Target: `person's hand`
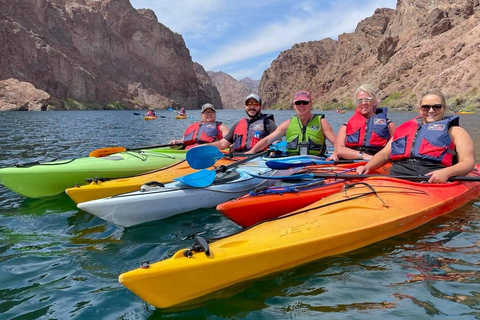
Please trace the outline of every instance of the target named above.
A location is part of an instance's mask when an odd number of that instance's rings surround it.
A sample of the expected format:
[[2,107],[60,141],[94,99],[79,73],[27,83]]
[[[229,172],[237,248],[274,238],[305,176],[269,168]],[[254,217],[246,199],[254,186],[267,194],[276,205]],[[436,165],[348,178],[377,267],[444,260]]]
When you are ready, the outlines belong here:
[[338,161],[339,159],[339,158],[336,152],[334,151],[327,159],[326,157],[326,161]]
[[168,143],[171,145],[174,145],[178,143],[176,140],[172,140]]
[[356,169],[357,174],[368,174],[369,170],[366,166],[358,166]]
[[428,177],[430,177],[428,181],[430,183],[446,183],[449,177],[450,177],[444,169],[440,169],[442,170],[438,170],[430,172],[425,175]]

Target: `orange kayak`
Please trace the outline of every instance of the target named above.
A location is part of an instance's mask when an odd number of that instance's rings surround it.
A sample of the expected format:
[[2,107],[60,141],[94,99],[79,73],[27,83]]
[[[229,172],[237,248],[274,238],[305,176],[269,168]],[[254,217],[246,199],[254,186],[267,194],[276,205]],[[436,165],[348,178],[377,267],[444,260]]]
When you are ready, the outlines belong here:
[[[343,187],[348,181],[341,179],[319,179],[306,183],[291,184],[280,186],[274,186],[256,193],[252,192],[241,197],[217,205],[216,209],[233,221],[243,227],[249,227],[259,222],[275,218],[304,207],[334,193],[341,191]],[[306,167],[309,172],[316,173],[345,172],[351,174],[355,174],[354,170],[357,166],[365,164],[367,162],[359,162],[348,164],[342,164],[334,166],[321,165]],[[381,174],[388,174],[391,163],[372,173]]]
[[295,267],[318,259],[354,250],[412,230],[438,217],[457,209],[480,196],[480,167],[477,163],[474,171],[469,174],[470,181],[458,181],[442,184],[419,183],[387,177],[371,177],[349,185],[344,191],[336,193],[295,212],[285,215],[274,220],[262,223],[211,243],[197,236],[193,247],[177,251],[172,257],[152,264],[145,262],[138,268],[120,275],[118,281],[148,303],[160,308],[183,305],[222,295],[221,291],[230,286]]

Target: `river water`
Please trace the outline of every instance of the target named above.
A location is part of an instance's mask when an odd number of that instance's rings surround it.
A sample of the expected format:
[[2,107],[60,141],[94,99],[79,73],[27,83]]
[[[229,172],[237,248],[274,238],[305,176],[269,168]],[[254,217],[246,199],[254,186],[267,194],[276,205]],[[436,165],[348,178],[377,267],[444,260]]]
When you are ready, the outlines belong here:
[[[246,283],[224,291],[221,296],[187,308],[159,310],[149,305],[118,283],[118,274],[138,267],[141,261],[157,261],[181,249],[190,247],[196,234],[208,238],[225,236],[238,230],[238,226],[213,209],[199,210],[131,228],[122,228],[77,209],[74,203],[65,195],[44,199],[26,199],[0,185],[0,319],[300,319],[473,319],[480,319],[480,203],[473,202],[416,230],[349,253],[321,260],[277,274]],[[154,121],[145,121],[131,111],[71,111],[67,112],[16,112],[0,113],[0,168],[21,162],[46,161],[87,156],[90,151],[99,148],[119,145],[131,148],[166,143],[173,138],[180,138],[184,130],[194,119],[175,120],[173,112],[162,111],[158,114],[165,116]],[[480,159],[479,115],[461,115],[461,122],[475,140],[477,159]],[[218,110],[218,119],[230,126],[243,116],[243,111]],[[352,112],[341,114],[326,111],[326,116],[335,130],[351,116]],[[390,113],[389,117],[398,124],[413,117],[416,113]],[[290,117],[294,111],[274,111],[277,124]],[[192,118],[199,119],[199,111],[189,111]]]

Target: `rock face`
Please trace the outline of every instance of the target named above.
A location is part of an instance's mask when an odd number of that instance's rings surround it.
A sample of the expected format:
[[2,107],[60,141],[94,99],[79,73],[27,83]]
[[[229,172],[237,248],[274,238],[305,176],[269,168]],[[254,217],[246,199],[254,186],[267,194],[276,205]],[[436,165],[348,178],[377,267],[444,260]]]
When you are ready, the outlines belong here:
[[41,90],[36,89],[32,84],[25,82],[21,82],[15,79],[0,80],[0,111],[22,110],[43,111],[47,109],[47,101],[50,97],[49,94]]
[[65,98],[69,98],[86,103],[107,103],[117,101],[126,106],[145,108],[149,106],[160,108],[183,106],[188,109],[198,109],[204,101],[217,101],[217,106],[221,108],[219,95],[201,67],[194,64],[182,37],[158,22],[153,11],[146,9],[135,10],[128,0],[24,0],[20,1],[0,0],[0,80],[13,78],[30,83],[51,95],[50,103],[61,107]]
[[258,94],[258,90],[260,82],[260,80],[252,80],[251,78],[247,77],[239,81],[242,83],[246,86],[251,93],[255,93]]
[[405,105],[416,105],[418,94],[430,87],[438,87],[452,99],[458,96],[475,95],[480,83],[477,73],[480,67],[480,0],[398,0],[396,10],[388,9],[377,9],[372,16],[361,21],[354,32],[340,35],[337,41],[330,39],[297,44],[280,54],[262,76],[259,91],[267,106],[289,104],[295,91],[305,89],[311,92],[315,101],[326,103],[341,101],[352,101],[355,88],[364,83],[370,83],[378,87],[382,98],[401,96]]
[[207,71],[208,74],[217,88],[220,93],[223,105],[225,109],[244,109],[244,98],[254,91],[242,82],[238,81],[229,75],[223,72],[219,72]]

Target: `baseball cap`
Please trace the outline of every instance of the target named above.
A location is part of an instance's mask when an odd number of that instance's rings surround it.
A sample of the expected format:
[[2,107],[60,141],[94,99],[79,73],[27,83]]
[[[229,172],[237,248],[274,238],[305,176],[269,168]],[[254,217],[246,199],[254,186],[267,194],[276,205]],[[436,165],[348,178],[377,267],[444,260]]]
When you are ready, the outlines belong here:
[[257,94],[253,94],[253,93],[249,95],[245,98],[245,103],[250,99],[252,98],[256,100],[261,106],[262,103],[260,98]]
[[215,112],[216,112],[214,105],[209,103],[207,103],[203,105],[201,109],[201,113],[203,113],[206,109],[210,108],[211,109]]
[[310,102],[311,100],[311,96],[309,92],[304,90],[302,90],[295,93],[293,102],[300,101],[305,101]]

